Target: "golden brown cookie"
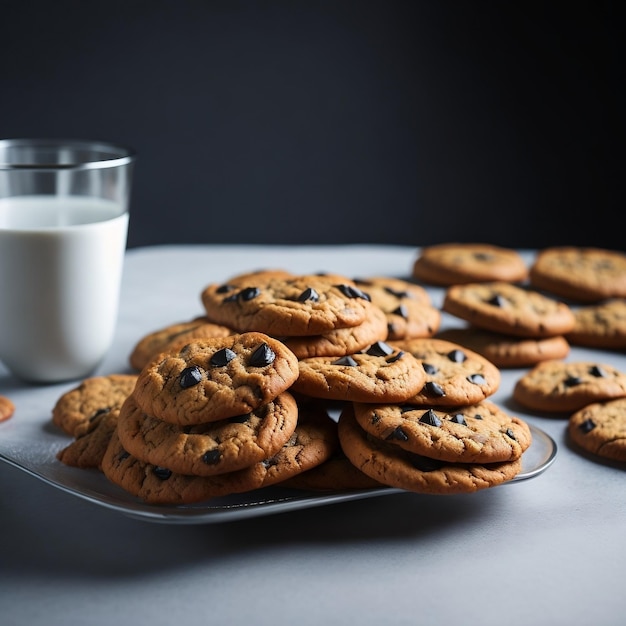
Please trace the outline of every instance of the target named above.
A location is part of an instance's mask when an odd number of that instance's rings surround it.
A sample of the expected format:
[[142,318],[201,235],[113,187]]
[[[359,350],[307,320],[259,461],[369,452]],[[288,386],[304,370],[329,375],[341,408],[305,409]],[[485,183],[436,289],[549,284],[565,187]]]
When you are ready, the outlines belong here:
[[571,438],[579,447],[597,456],[622,462],[626,462],[626,398],[620,398],[615,400],[591,404],[576,412],[569,418],[568,431]]
[[526,289],[514,284],[502,282],[490,282],[455,285],[447,289],[442,306],[443,310],[476,326],[500,333],[526,337],[544,337],[562,335],[572,330],[575,322],[573,313],[568,305],[533,290]]
[[488,281],[521,282],[527,278],[528,268],[522,256],[516,250],[483,243],[445,243],[425,247],[420,250],[412,268],[412,277],[427,283],[443,286]]
[[569,412],[576,411],[592,403],[626,396],[626,375],[611,365],[593,362],[581,362],[547,361],[539,364],[524,374],[516,383],[513,390],[513,397],[520,405],[534,410],[548,412]]
[[366,431],[375,437],[395,444],[408,451],[432,458],[457,463],[489,463],[517,460],[531,444],[532,438],[529,426],[522,419],[508,414],[492,402],[484,401],[449,411],[406,404],[392,404],[370,405],[354,403],[354,412],[357,423]]
[[336,283],[329,277],[308,275],[265,279],[256,284],[241,281],[221,284],[210,284],[202,291],[201,296],[207,316],[211,321],[231,327],[240,332],[257,331],[273,336],[289,336],[320,335],[335,329],[355,326],[363,322],[369,310],[369,297],[352,284]]
[[499,368],[510,368],[529,367],[546,360],[556,360],[566,358],[570,351],[570,345],[564,336],[542,337],[537,338],[525,337],[518,337],[495,332],[473,326],[450,328],[437,334],[436,338],[454,342],[466,347],[482,355]]
[[132,393],[138,377],[133,374],[112,374],[110,375],[93,377],[85,379],[76,387],[64,393],[57,401],[52,411],[52,422],[67,434],[75,436],[78,428],[101,415],[120,408],[125,399]]
[[626,299],[611,299],[601,303],[583,306],[573,309],[575,318],[575,326],[566,336],[571,344],[595,348],[614,350],[626,350]]
[[133,369],[140,370],[156,355],[167,350],[174,345],[197,338],[223,337],[234,334],[233,330],[226,326],[209,322],[206,317],[202,316],[189,321],[172,324],[149,333],[140,339],[133,348],[129,357],[129,363]]
[[286,391],[298,377],[298,361],[294,354],[281,342],[261,333],[250,332],[219,338],[194,340],[175,352],[166,353],[156,357],[140,372],[133,395],[138,405],[144,413],[174,424],[185,425],[199,424],[249,413]]
[[562,246],[546,248],[539,252],[530,268],[529,277],[531,285],[536,289],[548,292],[560,297],[579,302],[596,302],[611,298],[626,298],[626,254],[618,251],[587,247]]
[[494,394],[500,386],[501,376],[499,369],[483,356],[458,344],[435,338],[428,338],[390,342],[393,347],[411,354],[420,364],[425,374],[424,383],[416,393],[408,398],[404,402],[421,406],[462,406],[479,402]]
[[8,398],[4,396],[0,395],[0,422],[7,420],[13,416],[15,409],[13,402]]
[[239,470],[276,454],[294,433],[298,419],[298,408],[294,399],[287,391],[247,414],[216,421],[190,426],[181,426],[169,423],[143,413],[132,396],[122,405],[118,425],[118,435],[123,447],[137,459],[155,465],[166,467],[177,473],[208,476]]
[[299,360],[299,375],[292,388],[295,392],[311,397],[332,400],[370,402],[403,401],[415,394],[423,386],[425,375],[422,366],[412,355],[382,342],[378,342],[365,351],[342,357],[319,357]]
[[414,492],[443,495],[474,492],[504,483],[514,478],[521,470],[521,459],[490,464],[454,463],[434,459],[410,452],[388,441],[384,441],[369,434],[359,426],[355,419],[353,409],[350,405],[341,414],[338,424],[338,432],[341,446],[347,456],[355,466],[375,480],[390,486]]

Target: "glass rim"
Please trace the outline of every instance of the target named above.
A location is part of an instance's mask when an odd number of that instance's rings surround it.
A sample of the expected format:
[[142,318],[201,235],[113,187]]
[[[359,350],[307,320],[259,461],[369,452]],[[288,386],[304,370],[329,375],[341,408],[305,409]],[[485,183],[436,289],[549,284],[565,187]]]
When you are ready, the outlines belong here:
[[90,150],[99,150],[103,153],[101,159],[85,159],[70,163],[38,163],[24,162],[10,163],[0,155],[0,171],[21,170],[35,171],[82,170],[112,168],[133,163],[137,157],[136,151],[129,146],[106,141],[74,139],[26,138],[14,138],[12,139],[0,139],[0,151],[7,148],[18,147],[47,150],[54,149],[59,150],[64,148]]

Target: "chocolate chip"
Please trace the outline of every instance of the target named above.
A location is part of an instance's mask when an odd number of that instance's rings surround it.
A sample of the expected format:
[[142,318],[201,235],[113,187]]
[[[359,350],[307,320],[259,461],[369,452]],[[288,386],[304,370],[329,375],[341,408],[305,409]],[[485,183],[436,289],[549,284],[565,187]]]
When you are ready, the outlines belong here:
[[579,385],[583,383],[583,381],[580,377],[576,376],[568,376],[564,381],[564,385],[567,387],[573,387]]
[[400,426],[399,426],[387,436],[385,440],[391,440],[408,441],[409,439],[408,435],[404,432]]
[[597,365],[592,365],[589,370],[589,374],[595,377],[598,377],[603,378],[607,376],[605,371],[599,366]]
[[202,460],[205,464],[210,465],[214,465],[218,464],[221,459],[221,454],[218,448],[205,452],[202,456]]
[[436,366],[429,363],[423,362],[422,365],[425,372],[429,375],[434,375],[439,371],[437,367]]
[[358,364],[351,356],[347,355],[339,358],[331,363],[333,365],[337,365],[354,367],[358,366]]
[[122,450],[118,456],[118,460],[121,462],[130,457],[130,452],[129,454],[126,450]]
[[211,366],[216,367],[223,367],[225,366],[236,357],[236,353],[228,348],[223,348],[214,353],[209,362]]
[[506,300],[503,296],[499,294],[495,294],[495,295],[490,298],[490,299],[485,302],[488,304],[490,304],[497,307],[502,308],[506,306]]
[[161,480],[166,480],[170,478],[172,474],[171,470],[158,466],[154,466],[153,471],[154,475]]
[[265,343],[263,343],[254,351],[250,358],[248,365],[254,367],[263,367],[271,364],[275,360],[276,356],[269,346]]
[[240,291],[237,295],[237,300],[247,301],[251,300],[259,296],[261,292],[260,288],[254,287],[247,287]]
[[410,461],[413,467],[419,471],[428,472],[435,471],[441,468],[444,464],[443,462],[416,454],[412,454],[410,457]]
[[395,297],[400,299],[405,298],[412,298],[413,296],[410,292],[406,291],[402,291],[393,289],[392,287],[386,286],[385,285],[384,290],[385,291]]
[[432,381],[428,381],[424,386],[422,390],[426,395],[433,397],[442,397],[446,395],[442,387],[438,384]]
[[381,341],[378,341],[370,346],[366,352],[368,355],[377,356],[386,356],[393,353],[393,348],[386,343]]
[[467,380],[470,382],[477,385],[482,385],[486,383],[486,381],[484,377],[480,374],[473,374],[469,376],[468,375]]
[[442,423],[440,419],[432,409],[428,409],[420,418],[418,422],[437,427],[441,427]]
[[447,358],[451,361],[457,363],[463,363],[467,358],[464,352],[460,349],[456,349],[451,351],[447,354]]
[[405,319],[408,319],[409,315],[407,308],[403,305],[400,305],[390,313],[397,315]]
[[336,285],[336,286],[345,296],[353,299],[358,298],[364,299],[370,301],[371,299],[369,295],[354,286],[344,284]]
[[507,428],[504,432],[504,434],[514,441],[516,441],[516,438],[513,432],[510,428]]
[[110,412],[111,408],[112,407],[103,407],[105,408],[100,408],[97,410],[90,416],[89,421],[92,422],[98,418],[99,417]]
[[235,289],[236,289],[235,286],[228,284],[224,284],[222,285],[216,289],[216,293],[222,294],[225,293],[229,293]]
[[578,426],[579,430],[584,434],[586,434],[590,432],[597,427],[596,426],[596,425],[591,418],[589,418],[584,421]]
[[319,301],[319,294],[315,289],[311,288],[307,288],[299,295],[297,300],[300,302],[304,302],[308,301],[317,302]]
[[459,413],[452,415],[449,417],[449,421],[462,425],[467,426],[464,415],[460,413]]
[[191,366],[184,369],[181,373],[179,379],[179,383],[181,388],[185,389],[193,386],[199,383],[202,379],[202,372],[198,366]]
[[474,254],[473,252],[473,256],[476,260],[483,261],[491,261],[494,259],[494,255],[484,252],[475,252]]
[[231,423],[244,423],[248,421],[250,417],[250,414],[242,414],[244,415],[239,415],[228,418],[228,422]]
[[388,363],[393,363],[399,360],[403,357],[405,353],[403,351],[399,351],[397,354],[389,356],[389,357],[384,360]]

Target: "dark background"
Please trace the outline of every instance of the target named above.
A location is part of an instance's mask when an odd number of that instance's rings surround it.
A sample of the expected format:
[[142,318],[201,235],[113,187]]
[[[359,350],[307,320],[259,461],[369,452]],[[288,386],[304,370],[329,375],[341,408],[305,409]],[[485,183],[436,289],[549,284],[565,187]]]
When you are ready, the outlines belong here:
[[624,26],[619,2],[513,2],[461,0],[384,1],[136,1],[138,0],[2,2],[0,29],[0,136],[92,138],[131,144],[139,153],[133,196],[129,246],[169,243],[382,243],[422,245],[446,241],[484,241],[522,248],[566,244],[626,249],[626,240],[619,224],[624,205]]

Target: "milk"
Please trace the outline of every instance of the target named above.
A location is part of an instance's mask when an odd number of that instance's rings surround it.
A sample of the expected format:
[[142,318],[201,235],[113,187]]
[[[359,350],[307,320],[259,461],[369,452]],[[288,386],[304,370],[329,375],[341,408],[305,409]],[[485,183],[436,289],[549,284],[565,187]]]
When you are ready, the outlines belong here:
[[102,360],[111,345],[116,325],[120,287],[128,226],[128,214],[123,206],[111,201],[85,196],[39,196],[0,197],[0,358],[13,373],[26,380],[37,382],[53,382],[84,377],[94,370]]

